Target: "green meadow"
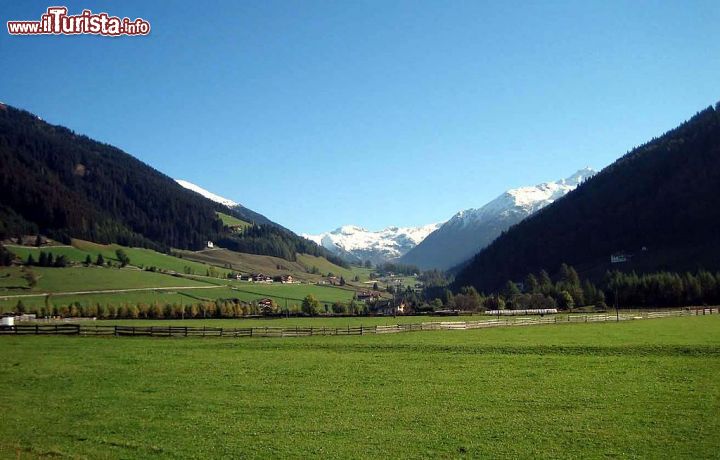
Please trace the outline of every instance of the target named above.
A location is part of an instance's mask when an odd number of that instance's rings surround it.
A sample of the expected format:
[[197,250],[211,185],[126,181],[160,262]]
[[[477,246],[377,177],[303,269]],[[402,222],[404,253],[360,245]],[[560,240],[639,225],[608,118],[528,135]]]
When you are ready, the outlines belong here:
[[271,339],[181,339],[0,336],[0,414],[0,457],[19,458],[51,456],[81,458],[295,458],[300,457],[357,458],[716,458],[720,447],[720,386],[720,316],[704,316],[597,324],[574,324],[484,330],[431,332],[355,337],[318,337]]
[[[348,302],[355,296],[353,289],[309,284],[260,284],[199,276],[175,276],[128,267],[123,269],[91,266],[76,266],[63,268],[32,267],[32,271],[37,277],[37,285],[31,288],[23,277],[23,270],[19,267],[3,268],[0,272],[0,311],[13,310],[20,298],[27,308],[45,306],[47,301],[55,305],[66,305],[77,302],[83,305],[113,305],[145,303],[150,304],[155,302],[185,304],[222,299],[237,299],[248,302],[268,297],[280,305],[299,305],[307,294],[312,294],[323,304],[331,304],[337,301]],[[63,294],[73,292],[100,291],[104,290],[121,290],[113,293],[92,292],[77,294]],[[50,293],[50,300],[43,294]],[[24,296],[6,298],[2,296]]]
[[313,317],[266,318],[208,319],[186,319],[182,320],[172,319],[168,320],[140,319],[89,320],[82,323],[89,325],[163,326],[206,327],[240,328],[261,327],[277,327],[281,328],[296,327],[322,327],[335,328],[383,325],[390,325],[444,321],[478,321],[489,318],[487,316],[475,315],[473,316],[456,316],[450,317],[428,316],[380,316],[338,317],[327,316]]
[[250,226],[251,224],[247,222],[230,215],[220,212],[216,213],[221,220],[225,226],[242,228]]
[[2,287],[8,288],[0,295],[29,294],[49,292],[63,292],[120,289],[134,289],[158,287],[196,286],[207,286],[209,284],[196,279],[177,277],[130,268],[81,267],[77,267],[55,268],[33,267],[32,272],[36,274],[38,279],[36,287],[30,288],[21,277],[23,273],[19,267],[4,268],[1,273],[11,276],[2,278]]
[[[154,267],[158,269],[183,273],[188,272],[199,275],[206,275],[211,265],[172,256],[148,249],[126,247],[114,244],[105,245],[81,240],[72,240],[72,246],[48,246],[39,248],[33,247],[12,245],[7,248],[25,262],[31,253],[37,263],[40,252],[52,253],[54,258],[63,254],[70,262],[81,263],[86,262],[86,257],[90,256],[91,260],[94,264],[100,253],[106,261],[111,261],[116,264],[118,263],[116,251],[121,248],[128,256],[130,260],[130,265],[145,268]],[[212,268],[220,275],[224,275],[232,271],[221,267]]]

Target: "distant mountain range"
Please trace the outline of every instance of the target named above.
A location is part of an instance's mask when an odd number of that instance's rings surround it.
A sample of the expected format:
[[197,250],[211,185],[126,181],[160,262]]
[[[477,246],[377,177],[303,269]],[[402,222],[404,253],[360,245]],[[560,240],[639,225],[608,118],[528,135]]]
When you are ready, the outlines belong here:
[[581,276],[599,281],[610,268],[636,272],[714,270],[720,269],[720,122],[720,102],[714,107],[709,107],[678,127],[630,152],[583,183],[564,197],[512,227],[474,257],[456,276],[455,288],[473,284],[479,291],[492,292],[508,280],[521,281],[529,273],[538,273],[542,268],[553,274],[563,262],[574,265]]
[[316,235],[301,235],[330,251],[352,262],[363,262],[368,260],[376,264],[396,259],[405,254],[426,238],[429,234],[436,230],[442,224],[429,224],[421,227],[389,227],[379,231],[371,231],[355,225],[345,225],[334,230]]
[[580,183],[593,175],[595,171],[590,168],[584,168],[561,180],[511,189],[479,208],[460,211],[415,247],[399,259],[401,263],[416,265],[423,269],[435,268],[448,269],[466,261],[490,243],[504,231],[576,188]]
[[331,231],[313,235],[302,234],[306,238],[351,262],[362,262],[369,260],[376,264],[391,261],[415,265],[423,269],[448,269],[468,260],[508,228],[574,189],[581,182],[594,174],[592,168],[583,168],[566,179],[508,190],[492,201],[479,208],[460,211],[444,224],[438,223],[415,227],[390,227],[377,231],[371,231],[355,225],[345,225]]

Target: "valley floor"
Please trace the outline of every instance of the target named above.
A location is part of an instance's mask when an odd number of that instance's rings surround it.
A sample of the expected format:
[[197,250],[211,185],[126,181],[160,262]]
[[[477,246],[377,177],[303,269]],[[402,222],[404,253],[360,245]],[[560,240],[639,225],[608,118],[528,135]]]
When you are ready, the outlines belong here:
[[194,457],[252,458],[318,456],[332,458],[467,457],[524,458],[630,457],[715,458],[720,447],[720,386],[720,315],[590,324],[354,337],[314,337],[279,340],[128,339],[67,337],[0,337],[3,359],[0,363],[0,457],[72,456],[97,458]]

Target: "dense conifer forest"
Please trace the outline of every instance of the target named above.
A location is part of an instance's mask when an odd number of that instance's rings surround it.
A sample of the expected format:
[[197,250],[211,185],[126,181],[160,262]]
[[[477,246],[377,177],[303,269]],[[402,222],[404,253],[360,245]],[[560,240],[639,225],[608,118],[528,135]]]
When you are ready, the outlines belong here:
[[511,228],[478,254],[457,273],[454,285],[456,291],[465,286],[473,286],[481,292],[496,292],[509,280],[521,281],[528,272],[537,272],[566,262],[574,266],[582,277],[599,282],[608,270],[619,270],[626,273],[679,272],[720,269],[720,118],[720,103],[715,108],[709,107],[675,129],[633,150],[556,202]]
[[[183,188],[172,179],[130,155],[112,146],[98,142],[63,127],[49,124],[30,113],[0,104],[0,236],[0,240],[17,237],[24,234],[42,234],[63,242],[78,238],[97,242],[146,247],[166,251],[172,248],[197,250],[203,248],[208,241],[217,241],[234,250],[294,259],[296,252],[332,257],[327,251],[281,227],[259,214],[243,207],[229,208]],[[243,232],[230,232],[217,216],[218,210],[254,224]]]

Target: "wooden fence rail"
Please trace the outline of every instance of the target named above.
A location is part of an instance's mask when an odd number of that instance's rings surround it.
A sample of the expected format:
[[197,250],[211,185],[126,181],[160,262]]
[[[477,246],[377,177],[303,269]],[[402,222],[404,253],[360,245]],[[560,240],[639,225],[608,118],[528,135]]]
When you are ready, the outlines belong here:
[[141,337],[284,337],[326,336],[342,336],[402,333],[406,332],[448,330],[465,330],[498,327],[515,327],[546,324],[605,322],[650,319],[679,316],[718,314],[720,309],[715,308],[630,312],[618,314],[571,314],[564,317],[553,316],[539,317],[515,317],[491,318],[475,321],[447,321],[368,326],[326,327],[262,327],[240,328],[167,326],[149,326],[58,324],[20,324],[12,326],[0,326],[0,335],[24,336],[29,335],[67,335],[90,336]]

